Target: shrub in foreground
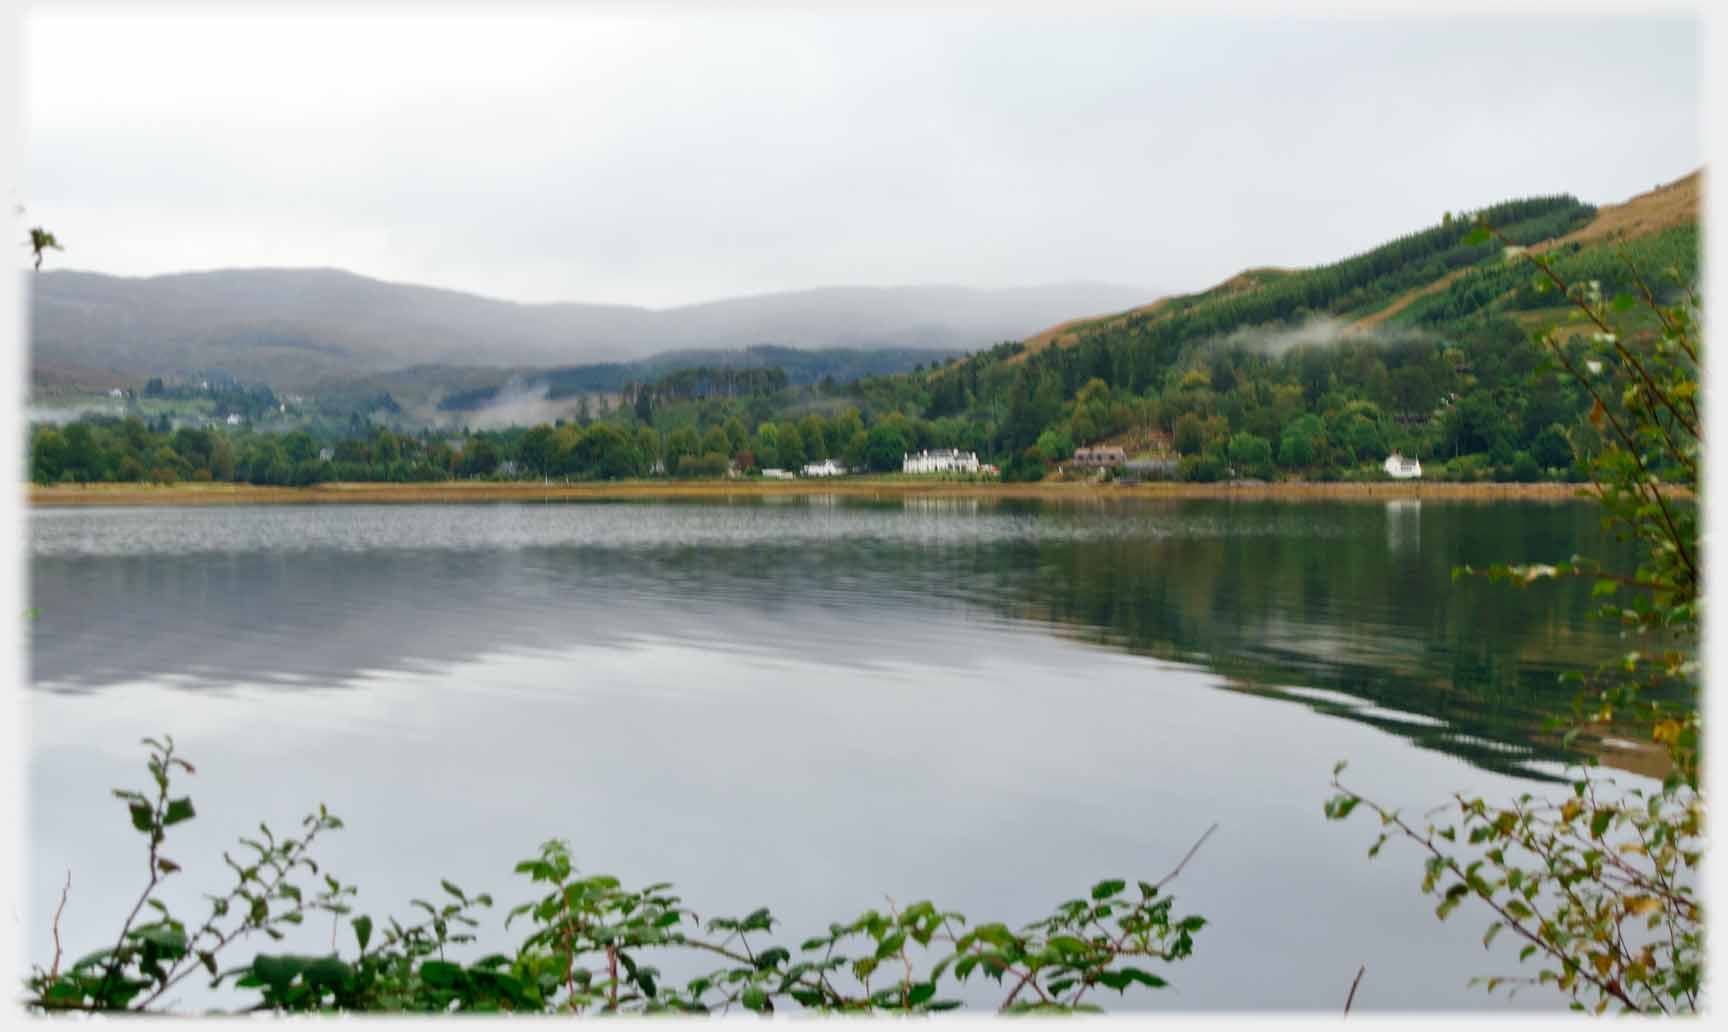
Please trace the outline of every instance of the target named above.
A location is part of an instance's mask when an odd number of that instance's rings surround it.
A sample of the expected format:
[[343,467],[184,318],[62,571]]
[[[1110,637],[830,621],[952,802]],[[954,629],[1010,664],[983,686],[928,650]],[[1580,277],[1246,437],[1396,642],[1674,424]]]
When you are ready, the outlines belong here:
[[[162,852],[172,827],[196,815],[190,798],[173,795],[174,777],[194,771],[168,738],[147,740],[152,791],[116,790],[132,827],[148,839],[149,880],[110,945],[63,965],[55,917],[55,957],[26,978],[26,1008],[34,1012],[154,1012],[173,988],[191,977],[256,993],[249,1010],[284,1012],[702,1013],[794,1007],[824,1012],[938,1012],[962,1005],[942,991],[979,976],[1002,987],[1002,1012],[1095,1010],[1101,994],[1167,985],[1151,967],[1187,958],[1205,919],[1173,914],[1173,898],[1163,892],[1206,837],[1159,883],[1103,880],[1043,918],[1016,929],[999,922],[974,924],[927,901],[870,911],[789,946],[772,941],[777,922],[767,909],[701,921],[664,882],[631,889],[614,876],[578,872],[566,843],[552,840],[514,867],[530,884],[531,898],[509,910],[505,925],[523,930],[515,948],[466,962],[450,958],[450,948],[476,943],[477,915],[494,901],[444,881],[438,901],[415,900],[419,919],[412,924],[355,913],[356,890],[320,868],[312,849],[321,836],[343,825],[322,807],[304,819],[299,835],[280,839],[262,824],[259,838],[242,838],[243,859],[222,855],[235,880],[196,926],[177,917],[157,894],[162,883],[183,869]],[[233,965],[232,945],[259,932],[276,941],[314,912],[347,917],[353,941],[349,954],[259,954]],[[680,950],[712,961],[708,972],[675,984],[651,962],[657,951]]]

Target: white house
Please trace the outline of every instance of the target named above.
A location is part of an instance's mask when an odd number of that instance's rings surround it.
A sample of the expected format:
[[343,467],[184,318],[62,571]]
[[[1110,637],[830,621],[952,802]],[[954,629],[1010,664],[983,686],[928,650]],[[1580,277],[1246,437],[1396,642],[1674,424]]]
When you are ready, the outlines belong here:
[[802,469],[802,475],[806,477],[830,477],[844,475],[846,471],[843,465],[830,458],[818,463],[808,463]]
[[1385,461],[1383,468],[1388,475],[1395,479],[1412,479],[1421,477],[1421,466],[1419,460],[1404,457],[1394,451]]
[[975,452],[961,452],[955,449],[942,449],[934,451],[925,450],[915,455],[903,454],[903,472],[910,474],[951,473],[978,473],[979,465]]
[[226,418],[226,424],[230,426],[239,426],[242,422],[241,416],[236,413],[230,413]]
[[782,469],[776,468],[765,468],[761,470],[761,475],[766,479],[794,479],[794,474]]

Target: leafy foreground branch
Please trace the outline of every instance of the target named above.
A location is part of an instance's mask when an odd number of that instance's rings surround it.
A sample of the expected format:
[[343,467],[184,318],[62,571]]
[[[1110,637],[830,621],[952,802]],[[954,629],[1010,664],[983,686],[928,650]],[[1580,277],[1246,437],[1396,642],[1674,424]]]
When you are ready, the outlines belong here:
[[[1568,284],[1548,256],[1523,251],[1518,257],[1536,270],[1536,289],[1563,294],[1585,335],[1551,329],[1537,338],[1553,368],[1565,371],[1593,400],[1585,432],[1602,440],[1590,464],[1590,489],[1606,529],[1639,548],[1636,568],[1617,572],[1586,556],[1560,563],[1458,568],[1453,576],[1481,575],[1522,588],[1556,577],[1589,577],[1603,617],[1641,645],[1590,674],[1567,675],[1581,686],[1571,719],[1553,721],[1568,747],[1582,734],[1642,734],[1666,751],[1669,770],[1657,788],[1624,790],[1583,763],[1573,775],[1571,795],[1554,801],[1525,794],[1508,806],[1455,794],[1457,823],[1415,825],[1343,784],[1336,766],[1325,816],[1342,820],[1362,805],[1379,816],[1383,832],[1368,852],[1376,856],[1388,838],[1412,841],[1426,854],[1422,891],[1440,897],[1439,919],[1472,898],[1494,912],[1483,946],[1507,929],[1524,942],[1518,960],[1541,959],[1536,977],[1479,979],[1489,989],[1548,983],[1570,996],[1573,1008],[1666,1014],[1697,1012],[1703,975],[1704,913],[1695,891],[1703,855],[1706,805],[1700,774],[1697,642],[1701,600],[1696,498],[1702,447],[1698,373],[1702,342],[1692,294],[1683,306],[1665,306],[1639,270],[1625,262],[1639,293],[1604,301],[1597,283]],[[1655,314],[1656,333],[1628,334],[1616,318],[1641,305]],[[1472,238],[1484,243],[1498,235],[1484,225]]]
[[[1211,833],[1210,829],[1162,881],[1106,880],[1017,931],[1001,923],[974,924],[927,901],[870,911],[789,948],[769,939],[777,922],[767,909],[702,922],[664,882],[632,890],[611,876],[580,874],[565,843],[552,840],[514,869],[532,882],[537,897],[510,910],[504,927],[523,922],[528,932],[513,954],[492,953],[468,963],[450,959],[449,948],[475,943],[476,915],[494,901],[444,881],[439,902],[413,901],[424,917],[414,925],[353,914],[355,890],[319,868],[311,849],[320,835],[343,825],[323,808],[304,819],[299,837],[279,839],[262,824],[259,838],[242,838],[246,860],[223,855],[236,880],[195,929],[173,915],[156,893],[163,880],[182,869],[161,852],[171,827],[195,816],[190,798],[172,796],[174,771],[195,772],[168,738],[146,740],[154,795],[117,789],[134,828],[148,837],[146,885],[112,945],[61,967],[57,911],[53,963],[26,978],[29,1011],[160,1011],[172,1006],[171,990],[193,975],[259,993],[254,1011],[584,1013],[773,1011],[787,1003],[822,1012],[933,1012],[958,1008],[961,1001],[939,996],[943,986],[981,975],[1003,986],[1002,1012],[1097,1010],[1098,991],[1166,987],[1165,978],[1144,966],[1187,958],[1205,918],[1173,915],[1173,898],[1163,892]],[[260,953],[247,962],[223,969],[219,963],[233,944],[259,932],[276,941],[314,912],[348,917],[355,949],[351,957]],[[713,970],[675,986],[649,960],[661,950],[680,950],[712,960]]]
[[1505,930],[1523,941],[1519,963],[1536,958],[1541,965],[1535,977],[1492,977],[1475,980],[1490,990],[1548,983],[1571,995],[1577,1007],[1603,1011],[1616,1004],[1629,1011],[1665,1014],[1696,1011],[1703,972],[1704,922],[1695,887],[1704,849],[1702,799],[1692,790],[1631,790],[1615,795],[1612,779],[1584,777],[1572,784],[1572,796],[1557,803],[1525,794],[1503,808],[1460,794],[1442,809],[1455,813],[1456,823],[1426,822],[1419,830],[1398,813],[1360,795],[1338,779],[1344,764],[1337,765],[1332,784],[1337,793],[1325,807],[1329,819],[1345,819],[1360,805],[1379,817],[1383,831],[1368,853],[1374,857],[1393,836],[1413,842],[1427,854],[1421,890],[1440,899],[1435,913],[1442,921],[1468,898],[1482,902],[1496,915],[1482,939],[1485,949]]

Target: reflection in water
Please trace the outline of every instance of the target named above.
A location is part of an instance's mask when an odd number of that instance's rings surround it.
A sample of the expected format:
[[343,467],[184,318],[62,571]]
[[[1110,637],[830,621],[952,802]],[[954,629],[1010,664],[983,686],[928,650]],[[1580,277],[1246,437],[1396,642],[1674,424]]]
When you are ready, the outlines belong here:
[[1047,626],[1075,639],[1214,670],[1232,687],[1358,721],[1492,770],[1533,775],[1532,764],[1566,757],[1538,733],[1541,716],[1567,701],[1556,674],[1612,654],[1615,639],[1590,619],[1584,584],[1552,584],[1521,593],[1449,576],[1453,565],[1521,558],[1546,561],[1605,548],[1588,509],[1573,505],[1294,504],[1204,501],[1066,506],[925,497],[865,504],[828,498],[820,504],[451,506],[47,511],[33,515],[32,603],[45,613],[33,632],[33,683],[47,690],[82,693],[142,680],[212,691],[236,683],[344,685],[371,671],[444,666],[490,652],[622,645],[663,636],[713,649],[798,655],[814,639],[825,663],[869,667],[909,654],[937,664],[961,661],[941,646],[943,620]]
[[929,515],[947,516],[952,515],[976,515],[980,510],[980,499],[975,497],[934,497],[906,496],[903,500],[903,507],[907,512]]
[[1421,540],[1421,499],[1394,499],[1386,502],[1387,535],[1388,547],[1391,552],[1420,552]]
[[[1463,987],[1468,977],[1512,962],[1479,953],[1480,927],[1437,925],[1404,866],[1361,862],[1361,831],[1320,820],[1327,770],[1346,757],[1395,804],[1421,808],[1452,788],[1508,796],[1558,754],[1537,735],[1536,714],[1566,698],[1552,674],[1612,652],[1615,640],[1587,617],[1586,585],[1546,584],[1522,593],[1449,578],[1452,565],[1605,551],[1590,509],[1568,505],[1426,505],[1418,514],[1371,505],[1232,502],[923,505],[832,499],[778,503],[293,507],[32,512],[31,722],[30,955],[49,956],[48,917],[67,869],[77,868],[68,942],[95,942],[137,897],[135,857],[115,849],[112,786],[136,780],[138,737],[171,730],[199,762],[198,808],[175,857],[214,857],[258,818],[291,819],[321,800],[355,824],[327,859],[377,913],[398,912],[441,876],[517,899],[508,863],[548,835],[571,834],[588,869],[677,882],[693,903],[739,914],[772,902],[793,941],[892,896],[921,895],[970,914],[1021,922],[1103,876],[1161,876],[1211,822],[1221,830],[1176,888],[1212,922],[1194,958],[1170,973],[1177,988],[1122,1003],[1168,1009],[1332,1009],[1362,955],[1377,958],[1357,1010],[1508,1006]],[[307,929],[297,952],[325,951],[328,929]]]

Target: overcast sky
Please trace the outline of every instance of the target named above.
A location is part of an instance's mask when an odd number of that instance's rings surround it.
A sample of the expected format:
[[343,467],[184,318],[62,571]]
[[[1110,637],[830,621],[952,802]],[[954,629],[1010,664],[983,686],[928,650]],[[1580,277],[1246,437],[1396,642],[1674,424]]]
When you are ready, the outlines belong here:
[[1172,291],[1204,288],[1246,266],[1324,263],[1435,221],[1444,213],[1515,196],[1568,191],[1595,203],[1619,201],[1702,164],[1699,28],[1691,20],[1307,20],[1146,16],[995,16],[555,13],[223,15],[208,7],[181,16],[43,12],[33,16],[26,39],[24,196],[30,224],[49,225],[68,246],[54,265],[131,275],[236,266],[325,266],[524,301],[565,300],[660,305],[823,285],[945,283],[990,287],[1091,279]]

